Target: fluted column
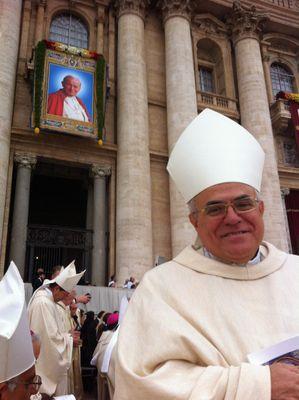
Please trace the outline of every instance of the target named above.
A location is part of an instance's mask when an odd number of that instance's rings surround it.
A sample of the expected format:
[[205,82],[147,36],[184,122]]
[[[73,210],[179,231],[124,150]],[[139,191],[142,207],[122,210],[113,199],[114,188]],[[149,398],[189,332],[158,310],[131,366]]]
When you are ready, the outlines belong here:
[[6,193],[7,175],[9,159],[10,139],[11,125],[13,108],[16,71],[19,42],[21,17],[22,0],[9,0],[11,1],[0,0],[0,55],[0,91],[1,95],[0,100],[0,249],[2,242],[2,234]]
[[148,128],[148,105],[145,54],[144,29],[145,10],[148,0],[117,0],[115,4],[118,15],[118,47],[117,96],[117,139],[118,147],[117,170],[116,237],[116,258],[117,280],[121,282],[132,274],[139,280],[145,272],[153,266],[152,243],[151,196],[150,166]]
[[18,267],[21,274],[24,279],[27,232],[29,205],[30,190],[31,172],[36,163],[36,156],[29,154],[16,154],[14,159],[17,164],[17,173],[15,193],[13,215],[10,249],[10,260],[14,261]]
[[111,175],[111,171],[110,167],[98,165],[93,165],[91,170],[94,178],[93,199],[94,199],[93,206],[93,238],[92,261],[92,284],[99,286],[105,286],[106,282],[106,266],[107,260],[106,247],[107,249],[106,242],[107,221],[106,214],[107,207],[106,188],[106,177]]
[[35,44],[36,44],[43,39],[44,19],[45,8],[46,4],[46,0],[39,0],[38,4],[36,20],[35,33]]
[[287,239],[287,233],[280,193],[280,187],[271,121],[261,54],[259,39],[259,35],[266,17],[256,11],[254,5],[249,9],[243,7],[239,1],[234,2],[232,14],[227,22],[231,30],[233,42],[235,49],[240,110],[241,112],[241,124],[255,136],[265,151],[266,156],[262,187],[262,196],[265,202],[265,239],[271,242],[283,250],[288,250]]
[[[197,105],[195,81],[193,56],[190,26],[191,0],[160,0],[158,4],[163,13],[165,36],[166,68],[167,119],[168,131],[168,145],[170,154],[179,136],[187,126],[197,115]],[[188,209],[181,195],[170,178],[170,201],[171,223],[172,247],[173,256],[177,255],[183,248],[189,244],[194,242],[195,236],[195,231],[188,219]]]

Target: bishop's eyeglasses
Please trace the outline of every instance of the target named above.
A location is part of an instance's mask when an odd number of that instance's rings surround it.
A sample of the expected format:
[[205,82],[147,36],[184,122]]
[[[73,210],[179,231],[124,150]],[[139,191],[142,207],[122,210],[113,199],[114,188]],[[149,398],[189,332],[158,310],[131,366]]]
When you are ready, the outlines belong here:
[[260,201],[249,196],[245,196],[243,197],[239,197],[230,201],[226,202],[210,202],[204,207],[197,211],[209,217],[225,217],[227,213],[228,207],[232,207],[237,214],[241,214],[253,211],[257,206]]

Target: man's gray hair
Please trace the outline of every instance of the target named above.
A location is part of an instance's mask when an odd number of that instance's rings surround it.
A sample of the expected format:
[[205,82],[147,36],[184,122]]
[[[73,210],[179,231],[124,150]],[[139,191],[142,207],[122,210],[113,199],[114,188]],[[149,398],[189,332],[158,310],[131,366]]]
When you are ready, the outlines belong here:
[[67,80],[70,79],[74,79],[80,82],[80,86],[81,84],[81,83],[80,79],[71,75],[68,75],[64,77],[62,82],[63,84],[66,83]]

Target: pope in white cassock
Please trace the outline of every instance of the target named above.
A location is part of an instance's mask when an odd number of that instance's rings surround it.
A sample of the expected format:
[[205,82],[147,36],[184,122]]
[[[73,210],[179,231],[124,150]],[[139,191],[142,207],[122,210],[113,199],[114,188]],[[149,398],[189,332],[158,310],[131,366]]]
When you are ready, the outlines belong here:
[[260,197],[260,191],[264,159],[264,153],[260,145],[250,133],[229,118],[210,110],[206,109],[185,129],[172,151],[167,169],[190,209],[190,221],[198,234],[202,245],[187,247],[171,261],[157,267],[147,273],[133,295],[119,332],[116,354],[115,400],[175,400],[299,400],[299,367],[279,363],[271,365],[255,365],[248,362],[247,355],[299,334],[299,257],[287,254],[263,240],[264,229],[263,220],[264,204]]
[[24,283],[15,264],[12,261],[7,271],[0,283],[0,296],[1,300],[0,305],[0,400],[29,400],[31,395],[37,393],[41,382],[41,378],[35,375],[35,362],[26,308]]
[[41,344],[41,349],[39,357],[36,364],[36,369],[38,373],[42,378],[43,383],[40,392],[50,395],[64,395],[68,393],[68,371],[71,365],[72,357],[73,342],[79,339],[77,332],[70,333],[62,330],[57,307],[55,303],[66,298],[83,275],[85,271],[77,274],[73,261],[69,266],[64,269],[56,278],[50,281],[46,280],[42,286],[35,291],[28,305],[29,321],[31,330],[40,336]]

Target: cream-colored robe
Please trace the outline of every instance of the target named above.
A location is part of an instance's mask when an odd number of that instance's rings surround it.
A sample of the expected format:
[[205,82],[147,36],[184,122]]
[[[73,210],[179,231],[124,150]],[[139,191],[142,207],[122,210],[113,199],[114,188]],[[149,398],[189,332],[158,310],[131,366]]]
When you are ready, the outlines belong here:
[[260,249],[266,257],[259,264],[247,266],[228,265],[205,257],[190,246],[181,252],[175,259],[148,272],[135,292],[131,300],[120,330],[117,349],[116,372],[116,388],[114,400],[175,400],[270,400],[271,394],[270,370],[268,366],[255,366],[248,363],[246,358],[247,354],[269,346],[299,333],[299,257],[284,253],[264,242]]
[[41,350],[36,365],[36,373],[42,377],[42,385],[40,389],[40,393],[45,393],[49,395],[63,395],[68,394],[67,372],[70,367],[71,362],[73,341],[69,333],[61,331],[61,324],[58,313],[57,308],[52,295],[48,290],[43,288],[35,292],[32,299],[29,304],[28,308],[30,329],[39,335],[41,340]]

